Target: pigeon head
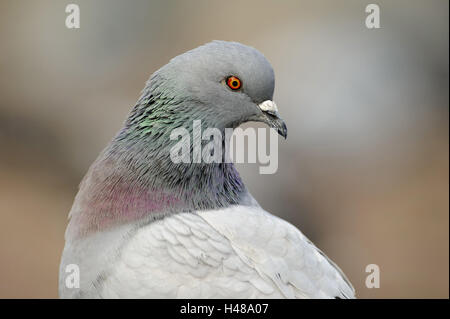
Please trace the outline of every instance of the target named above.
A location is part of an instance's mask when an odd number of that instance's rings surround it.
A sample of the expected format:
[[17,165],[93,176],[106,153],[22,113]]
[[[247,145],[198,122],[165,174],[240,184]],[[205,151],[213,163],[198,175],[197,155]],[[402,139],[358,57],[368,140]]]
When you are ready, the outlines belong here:
[[[220,129],[229,128],[234,128],[247,121],[254,121],[263,122],[277,130],[280,135],[286,138],[287,132],[286,125],[279,115],[276,105],[272,100],[275,82],[273,69],[267,59],[257,49],[234,42],[213,41],[176,57],[154,74],[148,83],[141,100],[145,101],[151,95],[161,96],[172,99],[174,103],[169,103],[163,106],[169,113],[184,114],[184,118],[191,120],[202,120],[204,125]],[[176,101],[184,101],[183,106]]]

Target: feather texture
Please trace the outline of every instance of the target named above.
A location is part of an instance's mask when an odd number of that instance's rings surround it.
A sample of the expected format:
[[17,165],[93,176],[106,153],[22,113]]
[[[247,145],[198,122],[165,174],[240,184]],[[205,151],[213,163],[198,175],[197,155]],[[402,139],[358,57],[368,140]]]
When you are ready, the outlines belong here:
[[[80,297],[120,298],[336,298],[354,298],[354,290],[340,270],[321,253],[300,231],[290,224],[264,211],[258,206],[246,206],[236,205],[225,209],[176,214],[143,226],[126,227],[121,230],[121,236],[114,236],[128,239],[124,245],[117,246],[109,242],[110,234],[106,233],[90,243],[91,252],[83,260],[89,259],[90,265],[82,269],[102,269],[96,274],[92,274],[91,281],[97,283],[75,292]],[[61,282],[61,296],[73,296],[74,291],[67,289]],[[65,259],[72,259],[68,254]]]

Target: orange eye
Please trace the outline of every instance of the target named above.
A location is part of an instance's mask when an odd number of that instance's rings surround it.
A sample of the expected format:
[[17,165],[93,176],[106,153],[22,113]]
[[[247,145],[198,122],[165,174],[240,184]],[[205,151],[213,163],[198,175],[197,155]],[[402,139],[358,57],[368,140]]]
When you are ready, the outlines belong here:
[[241,88],[241,83],[240,79],[234,76],[231,76],[227,78],[226,82],[229,87],[233,90],[237,90]]

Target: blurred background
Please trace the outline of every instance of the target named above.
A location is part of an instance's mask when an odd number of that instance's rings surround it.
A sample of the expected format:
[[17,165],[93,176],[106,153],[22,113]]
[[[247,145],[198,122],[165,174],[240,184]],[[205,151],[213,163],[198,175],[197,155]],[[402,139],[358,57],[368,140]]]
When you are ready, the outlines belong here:
[[[172,57],[215,39],[238,41],[257,48],[272,62],[276,75],[275,100],[289,128],[288,140],[279,139],[279,168],[275,175],[259,175],[257,164],[237,165],[251,192],[264,208],[294,224],[344,270],[361,298],[449,298],[449,2],[445,0],[421,1],[376,1],[381,10],[381,28],[368,30],[365,25],[365,6],[373,1],[234,1],[145,1],[77,0],[81,13],[81,29],[65,28],[67,1],[0,1],[0,298],[57,298],[57,277],[67,218],[78,184],[92,161],[121,126],[149,76]],[[365,266],[374,263],[381,269],[380,289],[368,289],[365,285]]]

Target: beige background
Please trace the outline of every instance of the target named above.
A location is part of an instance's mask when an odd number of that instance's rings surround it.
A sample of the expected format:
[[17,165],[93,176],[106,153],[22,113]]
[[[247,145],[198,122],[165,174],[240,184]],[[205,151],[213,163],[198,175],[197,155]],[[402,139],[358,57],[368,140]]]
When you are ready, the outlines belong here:
[[[0,297],[48,298],[57,296],[57,273],[67,215],[79,182],[89,165],[121,125],[150,74],[174,56],[213,39],[234,40],[256,47],[271,61],[276,73],[275,99],[289,128],[288,141],[279,140],[279,169],[275,175],[258,175],[258,165],[238,165],[244,180],[262,206],[296,225],[345,271],[361,298],[449,298],[449,243],[448,36],[448,1],[377,1],[381,8],[381,29],[369,30],[364,26],[366,1],[80,1],[75,1],[81,8],[81,30],[65,29],[65,6],[70,1],[0,1]],[[364,285],[366,264],[377,263],[381,269],[381,288],[368,290]]]

